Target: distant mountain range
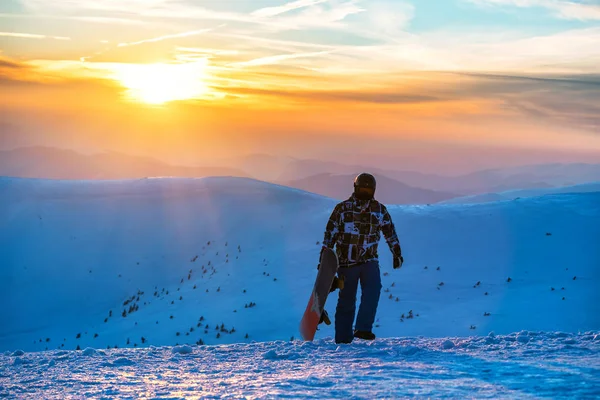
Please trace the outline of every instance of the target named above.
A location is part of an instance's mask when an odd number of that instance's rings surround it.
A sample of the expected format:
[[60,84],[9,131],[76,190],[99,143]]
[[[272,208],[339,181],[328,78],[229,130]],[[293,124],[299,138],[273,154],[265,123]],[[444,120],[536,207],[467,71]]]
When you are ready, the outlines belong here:
[[[265,155],[248,157],[241,160],[231,160],[230,165],[242,168],[256,178],[274,182],[291,184],[297,182],[305,184],[305,180],[309,178],[313,181],[320,182],[324,179],[323,174],[340,175],[355,175],[361,172],[371,172],[378,178],[383,176],[412,187],[430,190],[445,193],[455,193],[463,195],[470,195],[519,189],[547,188],[574,185],[592,182],[600,181],[600,164],[542,164],[482,170],[467,174],[456,176],[447,176],[432,174],[426,174],[415,171],[407,171],[375,168],[362,165],[347,165],[335,162],[330,162],[318,160],[304,160]],[[260,165],[269,165],[268,174],[260,174],[260,169],[256,167],[256,160],[260,160]]]
[[360,172],[372,172],[378,180],[377,199],[388,204],[425,204],[446,201],[453,198],[523,189],[548,189],[600,181],[600,164],[545,164],[484,170],[458,176],[447,176],[381,168],[310,159],[296,159],[291,157],[257,154],[225,160],[213,166],[181,166],[173,165],[151,158],[110,152],[88,155],[69,150],[38,146],[19,148],[7,151],[0,151],[0,175],[18,177],[57,179],[125,179],[164,176],[185,177],[223,176],[250,177],[315,193],[336,199],[344,199],[351,194],[353,178]]
[[199,167],[175,166],[147,157],[134,156],[113,152],[86,155],[70,150],[37,146],[19,148],[8,151],[0,151],[0,175],[18,177],[57,179],[124,179],[160,176],[187,177],[225,176],[248,177],[246,173],[238,169],[225,167]]
[[[457,197],[457,194],[436,191],[426,189],[416,188],[382,175],[377,177],[377,184],[376,197],[379,201],[389,204],[422,204],[433,203]],[[356,175],[350,174],[333,174],[323,173],[296,180],[286,181],[281,181],[280,184],[319,194],[340,200],[345,199],[353,192],[353,181]]]

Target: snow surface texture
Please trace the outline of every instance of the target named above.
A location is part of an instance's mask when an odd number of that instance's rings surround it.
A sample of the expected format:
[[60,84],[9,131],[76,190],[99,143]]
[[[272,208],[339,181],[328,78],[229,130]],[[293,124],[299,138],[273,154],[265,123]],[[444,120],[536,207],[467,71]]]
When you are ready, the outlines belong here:
[[336,346],[330,340],[252,343],[210,346],[194,346],[86,351],[53,350],[16,356],[0,355],[0,397],[51,398],[313,398],[375,399],[416,397],[474,398],[553,398],[597,398],[600,394],[600,333],[592,332],[578,335],[565,333],[520,332],[519,334],[464,338],[438,339],[411,338],[403,339],[387,339]]

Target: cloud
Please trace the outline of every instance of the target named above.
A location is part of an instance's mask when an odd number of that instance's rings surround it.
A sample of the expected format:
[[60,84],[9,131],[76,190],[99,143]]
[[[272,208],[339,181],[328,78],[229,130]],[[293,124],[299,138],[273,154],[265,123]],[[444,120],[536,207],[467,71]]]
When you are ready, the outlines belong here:
[[[323,106],[334,109],[341,104],[387,105],[400,107],[418,105],[420,110],[445,110],[445,114],[466,112],[461,107],[452,110],[452,104],[461,104],[476,108],[478,115],[493,115],[516,120],[531,120],[543,126],[557,126],[600,134],[600,74],[550,74],[504,75],[479,73],[429,72],[414,73],[393,73],[378,77],[368,76],[349,78],[355,85],[339,86],[340,80],[302,74],[280,74],[278,85],[259,85],[263,77],[254,72],[246,82],[241,78],[229,85],[212,85],[211,89],[231,96],[257,100],[261,98],[278,99],[278,104],[304,105]],[[387,84],[378,86],[378,79]]]
[[24,33],[10,32],[0,32],[0,36],[20,38],[35,39],[43,39],[66,40],[71,40],[71,38],[69,37],[57,36],[53,36],[37,34]]
[[456,95],[464,98],[496,100],[500,102],[500,107],[534,119],[545,124],[557,124],[572,128],[584,129],[595,133],[600,134],[600,74],[577,74],[573,75],[557,74],[505,75],[468,73],[455,74],[468,79],[460,79],[460,85],[456,87]]
[[280,6],[268,7],[257,10],[251,13],[252,16],[261,17],[271,17],[292,11],[298,9],[319,4],[329,0],[297,0]]
[[263,22],[264,27],[274,29],[279,31],[288,30],[296,30],[314,28],[339,29],[353,29],[342,23],[347,17],[357,14],[364,13],[366,9],[357,5],[361,2],[355,0],[326,5],[315,5],[307,8],[293,15],[286,15],[270,19],[266,21],[262,20],[256,22]]
[[331,90],[303,90],[269,89],[245,87],[233,87],[213,86],[212,89],[229,95],[238,96],[262,96],[283,98],[287,98],[295,101],[314,102],[345,102],[380,104],[411,104],[429,102],[442,101],[443,99],[433,96],[411,93],[384,91]]
[[18,63],[17,62],[2,58],[0,58],[0,69],[4,68],[11,69],[20,69],[26,67],[22,64]]
[[368,12],[369,18],[374,28],[386,34],[393,35],[403,31],[409,24],[414,17],[415,13],[415,9],[413,5],[405,2],[399,1],[392,3],[375,2],[369,3]]
[[600,20],[600,5],[595,1],[590,1],[582,0],[578,1],[560,0],[466,0],[481,6],[510,6],[523,8],[540,7],[553,11],[555,16],[566,19],[580,20],[584,21],[589,20]]
[[[197,35],[206,33],[211,31],[216,28],[207,28],[205,29],[197,30],[179,33],[177,34],[164,35],[162,36],[149,39],[146,39],[134,42],[124,43],[119,43],[117,47],[122,47],[138,45],[145,43],[157,42],[161,41],[175,38],[179,38]],[[223,24],[218,27],[224,26]]]
[[272,65],[277,64],[283,61],[294,59],[303,58],[316,57],[331,53],[328,51],[322,51],[320,52],[298,53],[276,55],[263,57],[247,61],[240,62],[229,64],[229,66],[240,67],[246,67],[268,65]]

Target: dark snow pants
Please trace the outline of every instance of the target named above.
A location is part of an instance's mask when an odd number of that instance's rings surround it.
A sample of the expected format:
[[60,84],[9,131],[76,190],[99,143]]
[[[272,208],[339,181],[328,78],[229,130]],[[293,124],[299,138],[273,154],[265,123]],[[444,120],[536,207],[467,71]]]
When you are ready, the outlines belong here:
[[338,276],[344,278],[344,287],[339,294],[335,317],[335,342],[351,342],[353,339],[353,325],[355,317],[357,291],[359,282],[361,286],[361,300],[357,317],[355,329],[363,331],[371,331],[375,318],[382,286],[380,273],[379,262],[376,260],[351,267],[338,269]]

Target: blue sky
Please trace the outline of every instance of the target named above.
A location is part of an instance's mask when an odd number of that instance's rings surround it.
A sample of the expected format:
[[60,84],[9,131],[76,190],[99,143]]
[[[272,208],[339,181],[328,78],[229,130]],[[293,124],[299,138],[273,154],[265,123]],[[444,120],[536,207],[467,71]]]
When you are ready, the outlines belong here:
[[[32,35],[50,36],[70,38],[71,44],[53,44],[57,54],[66,49],[79,50],[90,49],[98,45],[97,40],[131,41],[149,34],[171,34],[180,31],[208,28],[226,24],[222,31],[244,31],[248,34],[258,33],[314,43],[326,43],[352,45],[390,43],[404,35],[428,36],[435,40],[451,34],[469,41],[475,36],[478,40],[505,43],[515,38],[559,35],[569,31],[582,35],[581,29],[591,29],[594,36],[598,34],[600,19],[600,2],[593,0],[568,1],[558,0],[431,0],[410,1],[390,0],[327,0],[267,1],[245,0],[235,1],[117,0],[4,0],[0,5],[0,27],[1,47],[5,55],[35,57],[36,53],[45,54],[48,46]],[[435,49],[436,41],[427,45]]]

